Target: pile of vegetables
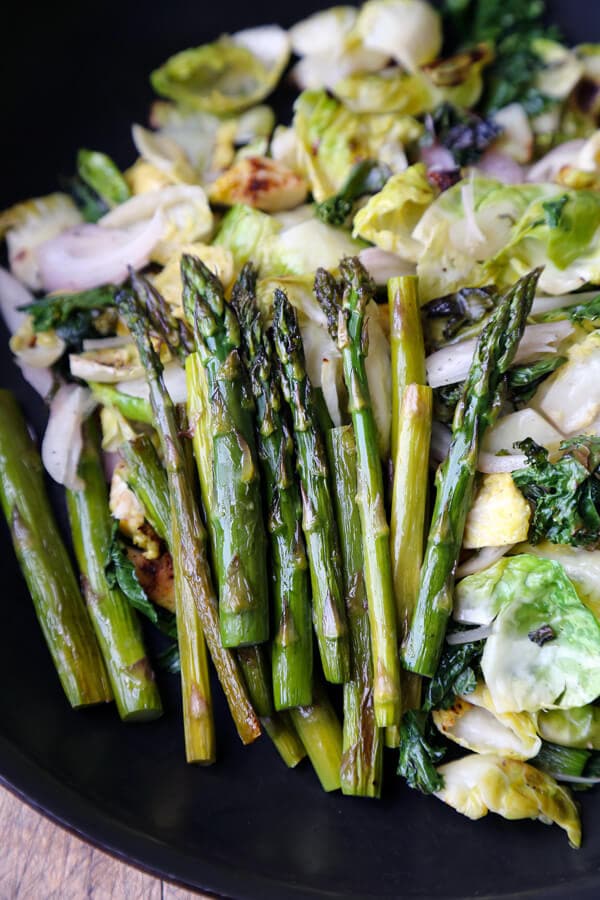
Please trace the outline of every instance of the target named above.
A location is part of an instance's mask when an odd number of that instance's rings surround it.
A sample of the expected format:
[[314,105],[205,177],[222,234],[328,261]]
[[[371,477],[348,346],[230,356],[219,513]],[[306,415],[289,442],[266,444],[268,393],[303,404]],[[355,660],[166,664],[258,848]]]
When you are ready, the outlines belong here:
[[[159,666],[180,679],[187,761],[209,765],[217,759],[210,667],[214,666],[241,741],[249,745],[265,731],[290,768],[307,754],[324,789],[373,798],[382,794],[383,752],[395,752],[405,781],[476,820],[488,813],[558,823],[575,847],[582,841],[578,807],[572,794],[600,781],[600,376],[600,89],[600,44],[569,48],[543,22],[542,0],[446,0],[439,12],[423,0],[369,0],[362,6],[325,9],[286,31],[274,25],[249,29],[179,53],[151,74],[157,95],[148,125],[131,128],[137,158],[124,172],[103,152],[80,149],[67,191],[27,200],[0,214],[9,267],[0,270],[0,302],[16,363],[50,408],[39,453],[13,396],[0,389],[0,499],[35,610],[66,696],[74,708],[113,700],[123,721],[151,721],[163,713],[155,672]],[[45,491],[43,469],[65,488],[77,572],[61,540]],[[265,101],[286,71],[300,90],[290,125],[278,124]],[[158,631],[159,654],[146,650],[149,627]]]

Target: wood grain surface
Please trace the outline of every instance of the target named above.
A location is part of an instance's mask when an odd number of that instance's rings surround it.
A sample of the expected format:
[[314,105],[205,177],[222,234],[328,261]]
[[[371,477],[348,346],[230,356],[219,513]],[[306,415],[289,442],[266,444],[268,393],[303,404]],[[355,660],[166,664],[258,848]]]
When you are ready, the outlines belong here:
[[76,837],[29,807],[7,790],[0,788],[0,900],[98,900],[197,900],[206,896],[176,887],[117,860]]

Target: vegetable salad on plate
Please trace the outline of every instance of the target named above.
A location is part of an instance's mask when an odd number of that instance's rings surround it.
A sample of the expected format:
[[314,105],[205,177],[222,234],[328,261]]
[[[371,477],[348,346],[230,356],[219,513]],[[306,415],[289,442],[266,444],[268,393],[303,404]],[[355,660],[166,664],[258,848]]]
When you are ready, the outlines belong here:
[[[318,12],[287,30],[275,25],[254,27],[181,51],[150,74],[157,98],[146,123],[131,125],[135,159],[124,172],[103,150],[80,149],[60,191],[18,203],[0,214],[7,264],[0,272],[0,304],[15,362],[50,410],[39,451],[11,392],[0,389],[0,498],[39,622],[67,699],[74,708],[113,700],[123,721],[149,722],[164,711],[154,671],[164,669],[181,683],[186,758],[207,765],[217,759],[210,671],[213,665],[240,738],[247,745],[265,732],[289,768],[308,757],[324,790],[365,797],[381,796],[384,753],[395,753],[399,777],[475,820],[492,811],[508,819],[531,818],[561,826],[574,848],[581,844],[580,793],[600,781],[600,43],[569,48],[544,17],[543,0],[447,0],[435,8],[423,0],[370,0]],[[65,491],[75,566],[58,531],[44,486],[44,469]],[[279,122],[266,100],[283,78],[298,89],[291,121]]]

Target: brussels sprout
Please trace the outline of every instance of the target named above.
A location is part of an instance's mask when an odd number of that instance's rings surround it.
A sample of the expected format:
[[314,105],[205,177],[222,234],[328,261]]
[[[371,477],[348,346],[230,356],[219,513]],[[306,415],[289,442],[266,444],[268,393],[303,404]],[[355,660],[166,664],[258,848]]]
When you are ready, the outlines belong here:
[[219,279],[227,290],[234,280],[234,269],[233,254],[224,246],[212,246],[200,243],[192,243],[182,245],[159,273],[152,278],[152,282],[159,292],[174,310],[176,315],[183,317],[182,302],[182,286],[180,266],[181,258],[184,254],[188,254],[199,257]]
[[534,409],[526,408],[500,417],[493,426],[486,430],[482,445],[484,451],[493,454],[499,454],[514,453],[516,443],[530,437],[538,444],[548,449],[556,449],[563,438],[562,434]]
[[136,433],[129,422],[120,411],[113,407],[102,406],[100,410],[100,416],[102,435],[102,449],[108,452],[117,452],[124,443],[135,439]]
[[543,382],[531,401],[532,407],[537,410],[565,435],[575,435],[586,431],[594,433],[600,416],[600,335],[599,331],[594,331],[579,343],[575,344],[566,351],[567,362]]
[[529,505],[515,484],[509,472],[500,472],[483,475],[467,516],[463,544],[464,549],[476,549],[492,546],[512,545],[527,539],[531,510]]
[[306,198],[308,189],[305,180],[290,169],[276,161],[263,156],[249,156],[241,159],[220,176],[213,184],[210,190],[210,198],[212,202],[225,205],[245,204],[269,212],[291,209],[301,204]]
[[262,269],[264,276],[270,273],[313,274],[318,267],[330,269],[337,268],[341,257],[357,255],[365,246],[364,242],[353,239],[349,233],[341,229],[326,224],[313,217],[294,226],[282,229],[279,233],[266,241],[263,250],[265,258]]
[[19,280],[34,290],[39,290],[43,287],[35,250],[40,245],[84,221],[71,197],[62,193],[55,193],[39,198],[33,198],[13,206],[0,214],[0,237],[5,236],[6,240],[11,271]]
[[183,51],[172,57],[151,75],[152,85],[158,94],[181,103],[189,108],[222,115],[241,111],[260,101],[273,90],[288,61],[290,53],[289,39],[284,31],[275,25],[241,31],[231,36],[224,36],[214,43]]
[[459,622],[475,624],[491,624],[491,632],[486,642],[482,658],[481,668],[495,708],[500,713],[581,706],[593,701],[600,695],[600,623],[582,603],[560,563],[527,554],[504,558],[483,572],[465,578],[457,585],[454,615]]
[[138,547],[143,551],[147,559],[157,559],[161,553],[160,541],[152,529],[147,526],[144,509],[137,497],[129,487],[124,476],[125,465],[121,462],[115,468],[111,481],[109,499],[109,506],[111,514],[118,522],[120,531],[124,534]]
[[132,127],[133,141],[141,158],[168,177],[169,181],[174,184],[180,183],[189,184],[197,183],[199,177],[191,164],[184,149],[179,146],[176,141],[165,134],[148,130],[135,123]]
[[141,378],[145,372],[140,362],[138,353],[133,342],[124,346],[84,352],[80,354],[71,354],[69,358],[70,370],[73,377],[92,382],[103,383],[116,383]]
[[583,74],[584,67],[576,54],[559,43],[545,38],[537,38],[532,43],[532,50],[544,63],[543,67],[539,70],[535,80],[535,86],[544,96],[559,100],[566,98],[578,82]]
[[512,103],[494,113],[493,119],[502,129],[502,133],[495,141],[494,148],[501,152],[506,154],[520,164],[528,163],[532,157],[534,146],[534,140],[529,118],[521,103]]
[[327,54],[336,55],[344,49],[348,38],[355,24],[358,13],[356,8],[351,6],[338,6],[317,12],[296,24],[288,31],[293,52],[300,57],[315,54]]
[[369,0],[361,7],[356,24],[356,33],[361,36],[365,46],[383,52],[401,64],[406,70],[413,71],[437,58],[442,46],[442,33],[440,16],[426,0]]
[[19,327],[10,338],[9,345],[11,350],[22,364],[36,368],[47,368],[55,364],[65,352],[67,348],[66,342],[52,329],[38,333],[34,329],[33,321],[31,316],[27,316]]
[[435,793],[437,797],[471,819],[479,819],[490,811],[509,819],[530,818],[557,824],[566,831],[572,846],[579,847],[581,842],[581,827],[578,810],[568,790],[558,785],[552,777],[524,762],[495,755],[472,754],[439,767],[438,771],[444,778],[444,787]]
[[340,190],[355,163],[368,159],[377,159],[380,163],[388,165],[393,172],[401,171],[407,166],[404,145],[416,140],[423,131],[422,125],[409,116],[395,115],[355,114],[324,91],[304,91],[296,101],[293,126],[302,149],[304,166],[307,172],[315,201],[321,202]]
[[164,188],[147,192],[132,198],[114,209],[100,220],[99,224],[105,228],[128,229],[151,221],[155,215],[159,215],[163,223],[161,239],[157,242],[151,253],[151,260],[165,264],[182,244],[202,240],[210,236],[213,228],[213,217],[204,191],[200,186],[186,185],[173,185]]
[[247,261],[252,260],[260,269],[265,259],[264,249],[266,240],[275,235],[281,230],[281,226],[273,217],[247,206],[241,204],[232,207],[226,214],[221,222],[214,244],[230,251],[233,257],[236,270],[240,270]]
[[575,588],[581,601],[588,607],[600,622],[600,550],[578,549],[567,545],[550,543],[545,541],[535,545],[521,544],[516,547],[514,552],[531,554],[556,561],[562,565],[569,579]]
[[449,103],[458,108],[467,109],[475,107],[479,100],[483,91],[483,82],[482,71],[493,59],[493,52],[488,44],[480,44],[475,47],[457,54],[451,57],[434,61],[423,67],[422,71],[432,88],[432,92],[435,99],[434,107],[443,102]]
[[461,746],[478,753],[496,753],[512,759],[525,760],[535,756],[540,750],[541,740],[536,733],[535,721],[531,714],[525,712],[500,714],[495,709],[488,690],[482,683],[478,683],[475,689],[467,694],[457,698],[451,708],[443,710],[434,710],[432,714],[434,723],[441,733]]
[[420,219],[436,198],[437,192],[427,179],[425,166],[421,163],[408,168],[405,172],[393,176],[379,193],[370,198],[366,205],[355,215],[353,233],[370,241],[383,250],[392,252],[405,259],[416,262],[422,252],[421,244],[414,240],[412,234]]
[[306,56],[293,67],[291,75],[295,83],[300,90],[315,90],[325,88],[332,90],[338,82],[356,73],[378,72],[389,62],[387,55],[376,50],[370,49],[359,43],[351,43],[341,53],[334,55],[327,53],[317,53]]
[[399,113],[416,116],[436,106],[436,95],[426,79],[419,73],[410,74],[398,67],[391,67],[376,73],[357,72],[337,81],[332,88],[334,94],[347,108],[356,113]]
[[537,719],[538,732],[544,740],[563,746],[592,750],[600,750],[600,707],[592,704],[581,707],[563,710],[544,710],[539,713]]

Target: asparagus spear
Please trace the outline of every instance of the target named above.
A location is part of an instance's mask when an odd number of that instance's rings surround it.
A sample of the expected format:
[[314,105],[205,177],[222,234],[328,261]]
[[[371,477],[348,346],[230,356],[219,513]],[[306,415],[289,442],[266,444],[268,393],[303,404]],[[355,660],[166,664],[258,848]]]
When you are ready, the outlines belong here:
[[292,414],[303,505],[303,528],[307,544],[311,578],[313,605],[313,621],[318,641],[321,660],[326,680],[335,683],[344,683],[350,675],[349,644],[342,589],[340,552],[329,487],[329,471],[323,438],[318,423],[311,386],[306,373],[303,346],[295,311],[282,291],[277,289],[274,296],[274,316],[273,329],[275,346],[281,365],[281,385]]
[[149,435],[140,435],[133,441],[124,443],[119,449],[127,465],[123,473],[126,481],[143,506],[147,517],[157,534],[165,543],[170,544],[171,538],[170,503],[167,475]]
[[14,396],[8,391],[0,389],[0,498],[13,541],[14,548],[34,604],[35,611],[67,699],[75,707],[110,701],[112,697],[110,685],[90,619],[77,585],[76,577],[58,530],[45,490],[41,461]]
[[[427,497],[429,446],[432,418],[432,391],[426,384],[425,351],[418,298],[418,284],[415,276],[405,276],[389,280],[388,286],[392,375],[392,419],[391,440],[394,475],[390,521],[392,573],[396,603],[398,632],[400,646],[405,639],[416,602],[423,554],[424,526]],[[414,673],[401,670],[403,711],[420,708],[421,678]],[[391,746],[399,746],[400,729],[389,729],[386,733],[386,743]]]
[[416,276],[402,276],[390,279],[388,283],[388,301],[390,320],[390,336],[392,379],[392,417],[391,438],[392,460],[396,457],[397,440],[401,422],[400,407],[404,388],[409,384],[426,385],[425,351],[418,296],[418,282]]
[[[364,328],[366,305],[373,298],[375,287],[368,274],[357,258],[341,260],[340,269],[343,285],[343,292],[337,324],[329,313],[330,329],[342,353],[345,382],[348,390],[350,410],[356,437],[358,502],[362,531],[365,577],[368,602],[374,673],[374,701],[377,724],[381,727],[399,724],[401,709],[400,669],[398,656],[396,614],[393,592],[388,526],[384,502],[383,478],[378,448],[376,428],[371,405],[365,363],[367,344]],[[325,305],[326,312],[331,302],[335,303],[335,293],[331,277],[321,269],[315,281],[316,298]],[[324,286],[329,284],[329,293],[324,301]]]
[[330,792],[339,789],[341,785],[340,773],[342,758],[342,731],[335,711],[324,689],[317,683],[314,690],[313,702],[310,706],[291,709],[289,713],[296,729],[307,751],[314,769],[324,790]]
[[[240,737],[244,743],[250,743],[260,735],[260,726],[248,697],[235,656],[221,644],[216,600],[210,578],[206,552],[205,531],[186,476],[186,465],[173,407],[162,378],[162,366],[152,344],[139,302],[133,294],[123,291],[118,298],[118,305],[136,341],[142,362],[146,370],[150,391],[150,397],[164,458],[171,500],[171,544],[176,582],[187,586],[187,590],[178,590],[176,597],[176,616],[185,629],[190,648],[198,648],[201,644],[203,631]],[[192,697],[184,703],[184,716],[191,705]],[[184,654],[181,660],[182,672],[187,663]],[[190,683],[194,682],[194,672],[190,670]]]
[[141,626],[135,612],[119,588],[110,586],[106,572],[112,538],[112,525],[108,503],[108,493],[100,453],[100,439],[97,424],[92,418],[83,425],[83,445],[79,466],[79,474],[84,486],[79,490],[67,490],[67,506],[76,559],[81,573],[84,595],[108,673],[119,714],[124,721],[143,721],[155,719],[162,714],[162,706],[154,675],[144,647]]
[[327,431],[327,442],[333,478],[335,506],[342,553],[347,615],[351,641],[352,659],[351,680],[343,686],[343,753],[341,767],[341,787],[344,794],[379,798],[382,784],[383,744],[380,729],[376,726],[373,693],[373,673],[369,624],[364,574],[360,518],[356,500],[357,487],[356,444],[352,426],[343,426]]
[[[211,546],[215,546],[216,534],[212,525],[214,518],[212,511],[214,502],[212,470],[213,464],[213,452],[212,429],[207,373],[198,353],[191,353],[186,361],[186,378],[188,390],[188,413],[203,502],[206,514]],[[273,703],[269,662],[264,646],[238,648],[237,655],[252,702],[261,718],[262,724],[287,766],[295,765],[304,754],[298,743],[298,739],[291,722],[281,713],[276,715]]]
[[436,482],[436,498],[420,581],[418,598],[403,656],[405,667],[422,675],[433,676],[439,660],[448,619],[452,609],[455,570],[463,536],[465,521],[470,504],[476,469],[480,442],[486,429],[497,417],[502,382],[520,342],[532,304],[541,269],[536,269],[524,277],[509,289],[499,303],[479,338],[471,367],[453,420],[453,437],[448,456],[438,471]]
[[[177,616],[177,597],[181,596],[177,635],[179,650],[183,702],[188,704],[184,712],[184,725],[186,756],[189,762],[212,763],[216,757],[216,745],[206,641],[200,636],[201,626],[188,582],[176,568],[174,576],[175,610]],[[171,504],[166,473],[150,438],[144,435],[122,445],[121,451],[127,463],[126,479],[144,506],[147,515],[158,534],[171,547],[179,535],[178,522],[171,522]]]
[[188,321],[193,328],[198,349],[208,379],[213,435],[213,501],[210,508],[211,526],[215,533],[213,551],[219,586],[219,605],[221,638],[225,647],[248,646],[266,641],[269,636],[268,587],[266,567],[267,546],[263,518],[253,418],[253,404],[239,352],[240,337],[238,321],[229,303],[225,301],[222,285],[201,261],[185,254],[181,262],[184,306]]
[[268,526],[271,536],[273,600],[274,604],[274,638],[272,648],[272,676],[275,708],[279,710],[293,707],[310,705],[312,698],[312,637],[309,588],[305,547],[301,529],[301,499],[295,479],[293,459],[293,442],[282,415],[282,401],[278,381],[273,370],[271,341],[264,331],[254,293],[254,276],[248,264],[240,276],[232,300],[241,327],[245,361],[250,373],[250,381],[256,403],[257,417],[257,442],[268,511]]
[[151,407],[147,400],[124,393],[118,390],[115,385],[93,382],[88,384],[97,400],[104,406],[115,408],[128,419],[146,424],[153,425],[153,419]]

